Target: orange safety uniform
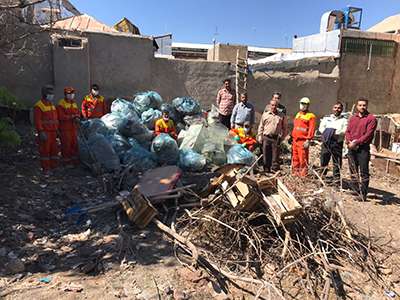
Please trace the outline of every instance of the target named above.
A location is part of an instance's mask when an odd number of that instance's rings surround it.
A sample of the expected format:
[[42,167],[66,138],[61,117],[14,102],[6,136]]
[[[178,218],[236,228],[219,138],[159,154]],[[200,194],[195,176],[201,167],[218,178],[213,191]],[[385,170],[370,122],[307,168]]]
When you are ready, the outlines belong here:
[[87,119],[98,118],[100,118],[106,114],[107,108],[106,110],[106,105],[104,97],[99,95],[99,96],[94,97],[94,96],[90,94],[86,96],[85,96],[82,102],[82,116]]
[[244,144],[248,150],[253,151],[255,146],[257,143],[255,136],[255,134],[251,133],[252,132],[246,134],[246,133],[243,127],[238,127],[240,128],[232,129],[230,131],[230,135],[236,137],[234,136],[238,136],[241,139],[237,142],[240,144]]
[[303,146],[305,141],[309,141],[314,137],[316,125],[316,117],[313,113],[309,112],[305,112],[299,111],[294,120],[294,127],[292,133],[293,142],[292,145],[292,173],[295,175],[305,177],[308,173],[309,148],[305,149]]
[[163,118],[160,119],[158,119],[155,124],[155,130],[154,132],[156,136],[157,136],[162,133],[164,133],[168,134],[175,139],[177,139],[177,136],[174,123],[173,120],[169,119],[167,123]]
[[40,158],[41,166],[44,171],[47,171],[54,168],[58,166],[58,147],[56,139],[57,137],[57,131],[59,127],[59,123],[56,108],[51,102],[44,100],[39,100],[34,106],[34,124],[36,129],[38,133],[42,132],[46,133],[47,137],[46,141],[38,140]]
[[78,129],[75,120],[76,117],[79,117],[79,110],[75,100],[61,99],[57,106],[57,111],[59,123],[61,146],[62,160],[64,164],[79,164],[78,151],[77,131]]

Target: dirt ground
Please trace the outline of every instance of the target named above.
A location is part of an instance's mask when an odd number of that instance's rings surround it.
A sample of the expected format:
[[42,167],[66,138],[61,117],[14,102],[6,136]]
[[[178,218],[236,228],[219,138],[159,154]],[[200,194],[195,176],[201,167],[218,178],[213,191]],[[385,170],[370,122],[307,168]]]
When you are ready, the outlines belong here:
[[[19,149],[11,151],[2,150],[0,158],[0,185],[1,189],[0,210],[0,299],[176,299],[252,299],[237,291],[233,296],[227,296],[208,279],[199,272],[192,272],[180,264],[175,258],[172,245],[152,225],[143,231],[132,226],[118,207],[94,213],[85,213],[83,208],[110,202],[113,197],[105,192],[106,185],[83,168],[57,170],[50,178],[40,174],[36,148],[31,131],[24,128],[24,141]],[[345,191],[341,192],[345,205],[345,212],[348,219],[364,232],[397,250],[400,246],[400,199],[399,168],[392,165],[390,174],[385,174],[385,161],[374,159],[371,170],[371,191],[368,202],[355,201],[356,197]],[[388,265],[388,274],[396,287],[395,292],[400,295],[400,275],[394,265]],[[368,296],[352,299],[390,299],[381,292],[381,296]],[[396,264],[400,256],[396,254],[390,257],[390,262]]]

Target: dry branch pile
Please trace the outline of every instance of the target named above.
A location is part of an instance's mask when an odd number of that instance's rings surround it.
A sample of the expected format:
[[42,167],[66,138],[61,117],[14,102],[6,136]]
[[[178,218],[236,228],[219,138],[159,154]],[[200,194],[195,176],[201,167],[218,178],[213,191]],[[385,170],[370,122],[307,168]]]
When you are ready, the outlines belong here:
[[[246,212],[233,209],[228,199],[222,197],[207,207],[196,210],[188,211],[177,219],[175,229],[177,233],[189,240],[196,246],[199,254],[215,265],[222,274],[230,274],[237,278],[244,277],[257,279],[261,286],[258,296],[262,295],[262,290],[274,286],[281,291],[283,295],[297,296],[302,295],[309,295],[318,299],[328,299],[330,293],[335,292],[337,296],[345,297],[344,283],[347,291],[355,287],[353,282],[346,282],[341,276],[341,272],[351,273],[351,277],[370,281],[378,287],[384,289],[389,288],[380,273],[380,267],[385,259],[381,253],[385,253],[377,246],[372,239],[362,234],[346,222],[341,212],[341,200],[328,188],[321,189],[319,182],[309,180],[305,182],[299,178],[286,177],[282,179],[289,188],[295,190],[294,194],[304,208],[303,212],[294,223],[278,227],[265,207],[260,207],[252,212]],[[262,284],[268,282],[268,286]]]

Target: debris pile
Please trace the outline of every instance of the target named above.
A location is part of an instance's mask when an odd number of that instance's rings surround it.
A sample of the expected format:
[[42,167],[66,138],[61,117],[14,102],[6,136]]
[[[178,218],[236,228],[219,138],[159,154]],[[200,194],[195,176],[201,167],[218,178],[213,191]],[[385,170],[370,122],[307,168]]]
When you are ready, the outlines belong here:
[[[282,299],[288,295],[320,297],[326,300],[332,292],[339,297],[345,297],[346,293],[358,279],[369,280],[381,288],[390,289],[380,270],[385,258],[380,255],[384,252],[368,237],[362,234],[347,222],[343,216],[341,199],[330,189],[322,186],[318,180],[307,180],[276,174],[271,177],[252,173],[255,162],[248,168],[242,168],[234,165],[221,167],[202,194],[201,208],[188,209],[173,201],[171,207],[165,211],[164,219],[172,218],[170,228],[156,218],[164,213],[157,211],[157,206],[160,202],[154,201],[154,195],[147,197],[137,187],[129,195],[130,199],[141,198],[134,203],[147,203],[146,226],[152,220],[155,225],[174,240],[182,251],[176,251],[177,259],[188,264],[188,254],[193,264],[201,266],[217,279],[222,287],[226,286],[226,280],[238,286],[239,282],[258,286],[258,295],[268,292]],[[169,204],[164,198],[163,206]],[[349,273],[352,277],[342,275]]]
[[[315,297],[328,296],[331,286],[339,297],[344,295],[343,281],[340,275],[342,271],[366,276],[379,286],[387,288],[381,276],[379,268],[383,263],[383,258],[378,255],[383,252],[367,237],[348,225],[341,212],[340,201],[332,191],[323,190],[307,196],[298,193],[296,199],[289,191],[289,182],[299,187],[306,185],[301,182],[293,182],[294,178],[286,177],[282,180],[275,178],[261,178],[253,184],[241,178],[235,188],[241,193],[245,190],[247,195],[237,193],[233,196],[227,192],[216,201],[211,200],[209,205],[195,211],[188,211],[177,219],[176,226],[177,233],[189,240],[196,246],[198,253],[214,264],[220,269],[238,277],[250,276],[257,279],[261,287],[265,281],[277,286],[284,280],[289,285],[293,284],[298,291]],[[312,197],[312,203],[302,200]],[[220,185],[223,189],[223,181]],[[231,208],[236,205],[236,209]]]

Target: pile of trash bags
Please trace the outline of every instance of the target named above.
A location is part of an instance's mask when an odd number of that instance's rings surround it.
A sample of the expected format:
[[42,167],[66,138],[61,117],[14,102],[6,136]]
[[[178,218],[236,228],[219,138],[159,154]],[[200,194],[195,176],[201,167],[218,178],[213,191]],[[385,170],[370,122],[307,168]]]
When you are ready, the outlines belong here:
[[[129,101],[121,98],[114,100],[111,106],[111,112],[98,119],[82,121],[79,135],[80,157],[83,163],[89,167],[95,165],[105,172],[120,172],[128,167],[130,172],[136,174],[163,165],[177,165],[185,171],[198,172],[204,170],[208,164],[221,165],[228,163],[238,163],[251,164],[255,158],[253,154],[237,144],[229,136],[227,128],[218,122],[218,110],[214,105],[208,114],[203,112],[198,101],[190,97],[180,97],[173,99],[171,103],[165,103],[160,95],[153,91],[137,93],[133,100]],[[154,127],[156,120],[161,118],[163,110],[169,111],[170,118],[174,121],[178,134],[177,141],[167,134],[154,135]]]

